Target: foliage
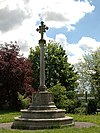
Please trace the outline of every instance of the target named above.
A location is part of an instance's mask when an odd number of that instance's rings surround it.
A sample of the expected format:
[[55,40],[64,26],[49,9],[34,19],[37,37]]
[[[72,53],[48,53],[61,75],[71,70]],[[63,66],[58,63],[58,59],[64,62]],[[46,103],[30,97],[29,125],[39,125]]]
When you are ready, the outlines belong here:
[[[46,80],[46,84],[47,88],[49,88],[57,84],[58,82],[61,83],[62,86],[65,86],[67,91],[71,90],[74,91],[74,90],[77,86],[77,81],[78,77],[76,72],[74,71],[74,67],[70,64],[68,63],[68,59],[66,54],[65,51],[66,50],[63,50],[62,46],[55,42],[51,41],[47,44],[46,43],[45,50],[45,70]],[[40,57],[40,49],[38,45],[37,48],[36,46],[34,51],[31,47],[30,52],[29,59],[31,60],[32,64],[33,74],[35,71],[35,75],[34,73],[33,77],[35,79],[33,83],[33,88],[37,89],[39,86],[39,71],[40,65],[39,67]]]
[[94,89],[93,88],[93,93],[95,93],[96,98],[98,102],[97,106],[98,106],[99,109],[100,107],[100,48],[98,48],[97,51],[96,51],[92,54],[93,60],[93,69],[94,73],[90,73],[91,77],[92,81],[91,79],[91,84],[93,85]]
[[[67,105],[66,103],[70,101],[72,99],[74,99],[75,91],[76,88],[78,84],[77,82],[78,76],[77,72],[75,72],[74,67],[74,66],[68,63],[68,58],[66,54],[65,50],[63,50],[62,46],[59,44],[53,41],[50,41],[45,47],[45,65],[46,87],[50,89],[54,95],[54,102],[55,102],[57,107],[59,108],[63,108],[67,109]],[[31,60],[32,64],[33,73],[36,73],[33,75],[33,79],[35,79],[33,83],[33,88],[37,89],[39,86],[39,78],[40,60],[40,47],[39,46],[35,47],[35,49],[34,51],[31,47],[30,52],[29,59]],[[74,100],[73,106],[75,107],[74,105],[75,101]],[[66,99],[70,99],[69,101]],[[68,107],[71,106],[70,104]]]
[[79,106],[81,107],[75,108],[74,112],[75,110],[75,114],[82,114],[80,115],[85,114],[86,114],[86,109],[87,108],[83,107]]
[[86,54],[87,57],[85,57],[86,61],[87,62],[79,61],[81,62],[77,62],[79,63],[75,65],[76,68],[78,72],[80,77],[78,81],[79,83],[79,85],[77,89],[78,93],[82,95],[88,90],[86,89],[90,89],[91,87],[90,80],[91,78],[88,71],[88,64],[87,63],[88,57]]
[[80,102],[79,102],[75,96],[74,95],[74,99],[67,99],[66,104],[66,112],[69,113],[73,113],[74,114],[75,113],[75,109],[81,106]]
[[28,95],[32,92],[32,88],[31,85],[32,79],[31,75],[32,73],[31,66],[31,62],[27,59],[26,59],[19,55],[19,52],[20,50],[17,44],[12,44],[14,43],[9,44],[5,43],[5,45],[0,45],[0,105],[8,104],[8,106],[12,108],[16,108],[19,107],[20,100],[19,102],[18,97],[18,92],[20,92],[22,94],[26,93],[24,94]]
[[24,95],[21,95],[19,92],[18,94],[18,98],[21,102],[21,108],[25,109],[28,108],[31,102],[31,99],[29,97],[25,97],[25,93]]
[[100,48],[97,49],[97,50],[89,54],[86,54],[84,57],[84,62],[80,61],[76,66],[77,69],[79,73],[80,77],[79,81],[79,85],[80,85],[78,89],[79,91],[82,90],[83,87],[83,91],[89,90],[90,93],[95,96],[95,99],[96,97],[98,107],[100,108]]
[[32,68],[33,74],[32,73],[33,80],[32,85],[35,90],[37,90],[37,89],[39,86],[39,82],[40,68],[40,49],[38,45],[36,48],[35,46],[35,50],[31,48],[30,47],[30,52],[29,59],[30,59],[32,64]]
[[95,100],[89,100],[88,104],[87,113],[90,114],[95,114],[97,109],[97,104]]
[[[66,89],[63,85],[62,87],[60,83],[59,83],[54,86],[48,89],[48,91],[52,92],[53,96],[54,96],[54,100],[55,104],[58,108],[65,109],[67,113],[75,113],[75,108],[79,107],[80,106],[80,102],[75,98],[75,94],[74,93],[74,97],[72,96],[69,100],[69,96],[67,96]],[[74,99],[71,98],[73,97]]]
[[66,95],[66,89],[63,85],[62,87],[60,83],[58,83],[58,84],[48,89],[48,91],[52,92],[52,93],[54,97],[54,101],[57,107],[60,108],[65,109],[66,107],[67,96]]

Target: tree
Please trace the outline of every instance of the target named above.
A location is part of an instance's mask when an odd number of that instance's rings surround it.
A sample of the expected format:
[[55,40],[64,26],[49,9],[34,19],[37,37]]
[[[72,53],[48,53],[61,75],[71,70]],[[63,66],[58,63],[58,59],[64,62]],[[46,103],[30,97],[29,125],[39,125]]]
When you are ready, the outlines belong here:
[[77,64],[76,67],[78,71],[80,76],[80,81],[79,79],[80,84],[80,88],[82,88],[83,85],[84,89],[82,90],[86,89],[89,90],[91,94],[95,95],[96,98],[98,102],[98,106],[100,107],[100,48],[97,49],[97,50],[89,54],[86,54],[84,57],[84,62],[82,62],[82,61]]
[[83,94],[92,87],[90,83],[91,78],[89,72],[89,67],[90,69],[89,62],[91,62],[91,59],[89,55],[85,55],[84,57],[84,61],[79,60],[81,61],[76,64],[75,63],[75,67],[78,72],[79,76],[79,81],[78,79],[79,84],[77,88],[77,91],[81,94]]
[[32,78],[31,73],[32,75],[31,62],[27,59],[23,58],[23,56],[20,56],[19,53],[20,50],[17,44],[12,44],[14,43],[9,44],[5,43],[5,45],[1,45],[0,48],[0,85],[0,101],[1,105],[6,103],[9,104],[9,107],[13,108],[18,106],[19,101],[18,100],[18,92],[22,94],[26,93],[26,96],[30,94],[32,91],[32,85],[31,87]]
[[100,46],[93,54],[92,52],[93,63],[93,67],[92,71],[94,72],[90,73],[92,81],[91,79],[91,83],[94,88],[93,91],[94,89],[93,94],[95,91],[97,102],[98,100],[98,106],[100,109]]
[[[63,50],[62,46],[55,42],[51,41],[47,44],[46,43],[45,50],[45,70],[46,80],[46,84],[47,88],[49,88],[57,84],[57,83],[61,83],[62,86],[65,86],[67,91],[72,91],[70,90],[74,91],[74,90],[77,86],[77,82],[78,76],[76,72],[74,71],[74,67],[70,64],[68,63],[68,59],[66,54],[65,51],[66,50]],[[33,86],[36,90],[39,86],[39,71],[40,65],[39,67],[40,57],[40,47],[39,46],[35,47],[35,49],[34,51],[31,47],[30,52],[29,59],[31,60],[32,64],[33,74],[35,71],[35,75],[33,75],[33,77],[35,80],[35,82],[33,82]]]

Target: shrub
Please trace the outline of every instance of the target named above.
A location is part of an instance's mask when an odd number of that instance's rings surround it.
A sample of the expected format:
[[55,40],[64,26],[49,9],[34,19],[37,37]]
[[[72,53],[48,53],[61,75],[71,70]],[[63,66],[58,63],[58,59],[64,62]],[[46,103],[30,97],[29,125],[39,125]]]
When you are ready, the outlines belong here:
[[69,113],[73,113],[74,114],[75,113],[75,109],[79,107],[80,107],[81,104],[80,101],[79,101],[75,98],[73,99],[67,99],[66,104],[66,112]]
[[48,89],[48,91],[52,92],[53,96],[54,96],[54,100],[55,104],[57,107],[58,108],[65,109],[66,107],[67,96],[66,95],[66,89],[63,85],[62,87],[60,83],[59,83],[54,86]]
[[95,114],[97,109],[97,104],[95,100],[90,100],[88,101],[87,112],[89,114]]
[[[53,96],[54,96],[54,100],[55,104],[57,107],[58,108],[65,109],[67,113],[75,113],[75,110],[74,112],[75,108],[78,108],[81,104],[80,105],[80,101],[79,101],[75,98],[69,99],[69,96],[67,97],[66,89],[63,85],[62,87],[60,83],[59,83],[54,86],[48,89],[48,91],[52,92]],[[74,95],[73,97],[75,97]]]
[[85,114],[86,112],[86,108],[84,107],[77,107],[79,108],[75,108],[74,112],[76,113],[74,114]]
[[21,108],[25,109],[28,108],[31,102],[31,99],[29,97],[25,97],[25,95],[20,95],[22,94],[18,93],[18,97],[21,103]]

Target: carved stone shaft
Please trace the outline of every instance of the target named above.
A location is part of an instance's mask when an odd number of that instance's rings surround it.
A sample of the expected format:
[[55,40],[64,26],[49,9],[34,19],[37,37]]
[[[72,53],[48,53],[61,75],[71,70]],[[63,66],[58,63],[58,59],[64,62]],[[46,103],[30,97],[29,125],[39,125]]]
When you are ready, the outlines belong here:
[[40,49],[40,83],[39,90],[41,91],[45,91],[46,90],[45,81],[45,67],[44,54],[44,44],[47,42],[45,40],[41,40],[39,41]]

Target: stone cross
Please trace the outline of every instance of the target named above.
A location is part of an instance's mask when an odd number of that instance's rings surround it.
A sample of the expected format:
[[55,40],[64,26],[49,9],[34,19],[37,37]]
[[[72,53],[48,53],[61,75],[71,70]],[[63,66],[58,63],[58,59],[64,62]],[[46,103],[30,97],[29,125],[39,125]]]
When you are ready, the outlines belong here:
[[41,34],[41,39],[39,40],[40,50],[40,82],[39,91],[45,91],[46,90],[45,81],[45,67],[44,54],[44,44],[46,44],[46,40],[43,39],[44,31],[45,33],[47,29],[48,31],[48,27],[45,26],[43,20],[41,23],[41,27],[40,25],[39,28],[35,29]]
[[41,21],[41,26],[38,26],[40,27],[36,29],[41,35],[41,40],[43,40],[43,36],[44,32],[46,32],[47,29],[48,31],[48,27],[46,27],[46,24],[45,26],[43,21]]

